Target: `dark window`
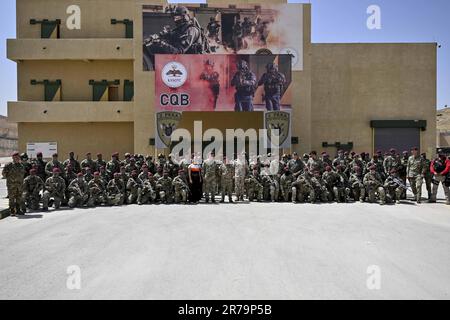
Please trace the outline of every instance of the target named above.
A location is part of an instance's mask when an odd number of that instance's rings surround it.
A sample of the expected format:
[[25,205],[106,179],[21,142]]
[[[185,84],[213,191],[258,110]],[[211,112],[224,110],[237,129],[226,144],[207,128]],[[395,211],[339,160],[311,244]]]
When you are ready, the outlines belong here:
[[390,148],[395,148],[399,152],[405,151],[409,151],[412,147],[416,147],[420,148],[420,128],[374,128],[374,150],[380,150],[384,152],[389,151]]

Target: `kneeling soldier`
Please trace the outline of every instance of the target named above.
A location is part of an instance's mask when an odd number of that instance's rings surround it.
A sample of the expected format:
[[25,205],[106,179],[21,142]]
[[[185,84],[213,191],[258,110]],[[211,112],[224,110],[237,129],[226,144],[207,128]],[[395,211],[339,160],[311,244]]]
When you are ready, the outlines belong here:
[[376,167],[372,165],[369,169],[369,171],[364,177],[363,181],[365,186],[368,193],[369,201],[371,203],[375,202],[377,194],[380,200],[380,204],[383,205],[386,203],[385,200],[385,191],[383,187],[383,182],[381,177],[379,173],[377,172],[376,171]]
[[389,202],[396,200],[396,203],[400,203],[400,199],[402,198],[402,194],[407,190],[406,186],[400,178],[398,173],[396,169],[391,169],[390,174],[385,181],[384,186],[385,191],[386,195],[386,200]]
[[141,201],[141,196],[143,184],[141,180],[138,178],[138,174],[136,170],[133,170],[129,179],[128,180],[127,184],[128,198],[128,204],[133,204],[137,202],[139,204]]
[[23,200],[25,201],[26,207],[32,210],[38,210],[41,197],[40,194],[41,190],[43,190],[44,184],[43,180],[38,176],[36,169],[32,169],[29,171],[30,175],[25,178],[23,185]]
[[171,203],[173,199],[173,185],[172,180],[169,176],[169,172],[166,170],[163,171],[163,176],[157,180],[157,188],[159,192],[159,196],[162,203]]
[[356,201],[364,202],[365,198],[365,189],[363,181],[364,176],[363,176],[361,167],[356,167],[352,170],[355,172],[350,175],[349,184],[350,186],[353,199]]
[[61,205],[62,200],[64,199],[65,189],[66,189],[65,180],[60,176],[61,170],[58,168],[54,168],[52,172],[52,176],[47,179],[45,183],[45,190],[43,196],[43,210],[46,211],[48,210],[50,198],[53,198],[54,204],[55,209],[59,209]]
[[88,187],[90,195],[89,194],[88,206],[91,207],[104,204],[106,203],[104,184],[103,180],[100,178],[100,174],[99,172],[95,172],[94,174],[94,178],[88,183]]
[[307,168],[305,168],[304,172],[300,175],[298,177],[296,181],[292,183],[292,201],[293,203],[300,202],[304,202],[305,200],[309,198],[309,201],[313,201],[315,198],[315,194],[314,189],[311,182],[311,178],[309,174],[309,172]]
[[83,175],[81,172],[77,174],[77,178],[71,181],[68,188],[69,195],[69,199],[68,204],[70,208],[78,207],[82,207],[87,204],[89,197],[89,192],[88,185],[84,179]]
[[120,173],[116,172],[113,175],[114,179],[110,180],[107,186],[107,201],[108,205],[113,206],[119,206],[124,204],[125,196],[125,184],[121,177]]
[[185,174],[184,170],[182,169],[178,171],[178,176],[176,176],[173,180],[173,184],[175,191],[175,203],[181,203],[179,202],[187,203],[187,201],[189,193],[189,188]]
[[248,186],[248,197],[249,201],[253,201],[256,195],[256,197],[258,202],[262,201],[263,197],[263,186],[261,178],[258,172],[258,169],[254,168],[252,173],[246,180],[246,182]]

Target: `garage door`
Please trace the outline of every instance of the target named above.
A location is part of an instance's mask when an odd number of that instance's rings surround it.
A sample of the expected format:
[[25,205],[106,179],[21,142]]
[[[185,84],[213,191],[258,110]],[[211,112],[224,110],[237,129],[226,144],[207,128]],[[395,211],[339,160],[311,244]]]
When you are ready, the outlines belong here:
[[389,149],[394,148],[399,152],[411,150],[412,147],[420,147],[420,128],[374,128],[374,150],[380,150],[384,152],[389,151]]

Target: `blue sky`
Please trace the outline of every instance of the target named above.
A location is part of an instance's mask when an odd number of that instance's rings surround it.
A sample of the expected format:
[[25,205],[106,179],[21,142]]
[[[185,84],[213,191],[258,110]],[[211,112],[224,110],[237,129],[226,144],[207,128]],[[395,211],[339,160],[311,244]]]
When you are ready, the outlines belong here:
[[[326,42],[437,42],[442,46],[438,51],[438,69],[437,108],[441,108],[450,103],[450,0],[327,0],[300,1],[293,0],[289,2],[312,3],[312,41],[317,43]],[[6,102],[16,100],[16,64],[6,59],[6,38],[15,38],[15,0],[3,0],[0,12],[0,114],[6,115]],[[366,25],[366,21],[369,15],[365,12],[369,5],[378,5],[381,10],[381,30],[369,30]]]

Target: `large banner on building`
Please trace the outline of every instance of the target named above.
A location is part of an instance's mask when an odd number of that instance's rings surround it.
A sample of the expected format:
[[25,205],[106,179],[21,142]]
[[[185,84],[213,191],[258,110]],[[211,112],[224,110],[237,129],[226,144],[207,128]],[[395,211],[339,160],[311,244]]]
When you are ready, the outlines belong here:
[[155,70],[155,54],[286,54],[291,55],[293,70],[303,70],[303,4],[246,4],[206,6],[198,4],[190,4],[176,5],[167,4],[163,5],[143,5],[143,70]]
[[157,54],[155,58],[155,104],[157,112],[164,111],[256,111],[290,110],[292,97],[291,55],[161,55]]

